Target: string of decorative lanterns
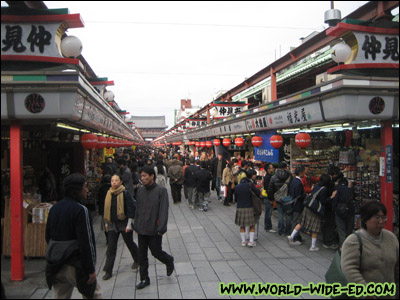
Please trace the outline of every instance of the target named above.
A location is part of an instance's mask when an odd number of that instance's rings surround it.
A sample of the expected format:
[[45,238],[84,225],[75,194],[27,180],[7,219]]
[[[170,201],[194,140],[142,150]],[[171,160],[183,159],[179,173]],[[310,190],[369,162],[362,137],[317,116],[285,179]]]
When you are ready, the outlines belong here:
[[82,145],[85,149],[96,149],[111,148],[111,147],[115,148],[132,146],[134,143],[130,141],[111,138],[112,137],[105,137],[100,135],[98,136],[95,134],[91,133],[87,133],[82,135],[80,140]]

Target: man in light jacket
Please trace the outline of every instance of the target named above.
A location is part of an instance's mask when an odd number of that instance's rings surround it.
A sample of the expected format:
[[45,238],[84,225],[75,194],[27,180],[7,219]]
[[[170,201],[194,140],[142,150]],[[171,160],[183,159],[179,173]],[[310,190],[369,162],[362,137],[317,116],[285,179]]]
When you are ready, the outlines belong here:
[[167,272],[167,276],[171,275],[174,269],[174,258],[170,255],[162,250],[162,235],[167,232],[169,202],[166,188],[162,187],[155,183],[156,175],[153,167],[145,166],[141,171],[141,179],[143,186],[138,189],[136,196],[136,209],[134,226],[134,230],[138,233],[139,251],[140,278],[141,282],[135,288],[142,289],[150,284],[150,279],[148,273],[148,249],[150,249],[153,256],[166,265]]

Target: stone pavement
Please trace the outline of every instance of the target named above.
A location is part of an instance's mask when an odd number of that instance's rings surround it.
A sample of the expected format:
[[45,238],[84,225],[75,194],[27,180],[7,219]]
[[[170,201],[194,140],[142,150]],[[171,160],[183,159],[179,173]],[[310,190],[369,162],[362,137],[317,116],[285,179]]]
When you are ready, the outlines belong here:
[[[250,295],[240,296],[220,296],[219,291],[219,282],[229,283],[254,282],[289,283],[306,285],[310,282],[324,282],[324,276],[334,255],[333,250],[323,248],[320,242],[317,243],[321,250],[317,252],[309,252],[311,237],[304,235],[304,245],[292,247],[288,245],[287,237],[263,231],[263,214],[261,217],[259,235],[256,248],[242,247],[238,227],[234,223],[236,206],[225,207],[216,198],[216,193],[212,191],[211,202],[208,211],[191,210],[183,198],[182,203],[170,205],[168,231],[163,240],[163,250],[174,256],[175,264],[175,271],[170,277],[166,277],[166,267],[149,254],[151,285],[141,290],[136,290],[135,286],[139,281],[139,274],[131,270],[132,259],[120,236],[116,260],[112,278],[106,281],[102,280],[106,249],[104,233],[100,231],[100,217],[94,216],[94,224],[97,246],[97,268],[98,279],[105,299],[112,299],[174,298],[178,299],[199,298],[256,298]],[[10,282],[10,258],[1,258],[1,279],[5,287],[7,297],[15,299],[47,299],[54,298],[53,290],[48,290],[44,277],[45,263],[44,259],[25,259],[25,280],[21,282]],[[81,299],[81,296],[75,288],[72,298]],[[277,216],[275,211],[272,218],[273,224],[277,226]],[[324,298],[304,294],[299,298]],[[262,295],[257,298],[273,298],[275,297]],[[169,189],[170,203],[172,199]],[[295,298],[283,296],[279,298]]]

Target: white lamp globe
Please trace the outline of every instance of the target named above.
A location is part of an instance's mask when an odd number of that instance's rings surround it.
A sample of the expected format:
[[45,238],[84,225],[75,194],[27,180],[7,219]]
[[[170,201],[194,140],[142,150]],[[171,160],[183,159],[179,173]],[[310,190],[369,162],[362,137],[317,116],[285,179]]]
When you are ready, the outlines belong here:
[[78,38],[74,36],[66,36],[61,42],[61,48],[62,54],[66,57],[71,58],[75,58],[79,56],[81,54],[82,50],[82,43],[79,38]]
[[218,114],[218,109],[215,107],[213,107],[210,111],[210,115],[214,117],[216,117]]
[[339,43],[334,46],[331,51],[331,56],[334,61],[338,63],[341,63],[346,61],[350,58],[351,54],[351,50],[350,46],[344,43]]
[[107,101],[113,101],[115,96],[113,92],[111,91],[106,91],[104,94],[104,99]]

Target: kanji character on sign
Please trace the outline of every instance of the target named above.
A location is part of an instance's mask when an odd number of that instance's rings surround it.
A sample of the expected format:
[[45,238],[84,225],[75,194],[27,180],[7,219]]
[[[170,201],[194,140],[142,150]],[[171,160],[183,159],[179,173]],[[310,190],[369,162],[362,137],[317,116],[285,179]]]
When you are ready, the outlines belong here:
[[12,26],[6,25],[6,32],[5,39],[2,40],[2,43],[6,46],[1,49],[4,51],[6,51],[13,47],[13,51],[20,53],[26,50],[26,48],[22,43],[21,41],[22,37],[22,27],[17,25],[16,26]]

